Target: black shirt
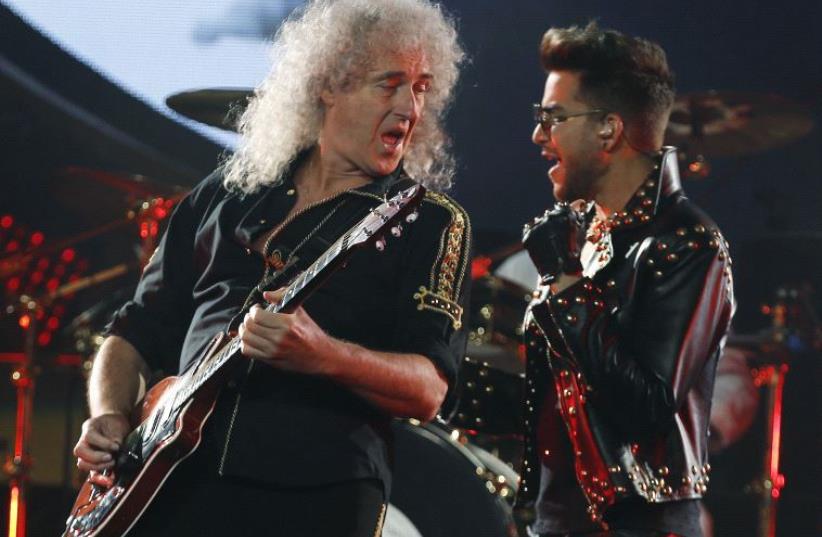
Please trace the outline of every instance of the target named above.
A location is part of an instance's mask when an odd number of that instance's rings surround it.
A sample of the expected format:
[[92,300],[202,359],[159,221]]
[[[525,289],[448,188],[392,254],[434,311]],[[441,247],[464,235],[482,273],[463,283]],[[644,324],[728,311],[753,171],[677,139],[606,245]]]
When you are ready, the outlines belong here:
[[[130,341],[153,369],[182,370],[197,358],[214,334],[224,329],[264,274],[265,262],[252,248],[253,242],[283,222],[296,201],[296,190],[288,173],[281,185],[266,187],[252,194],[229,193],[223,186],[219,170],[196,187],[175,209],[167,230],[141,279],[134,298],[116,313],[108,331]],[[420,354],[430,359],[453,385],[465,346],[465,331],[460,328],[470,278],[466,274],[470,245],[470,224],[464,210],[444,194],[428,192],[419,210],[419,219],[398,238],[391,237],[384,253],[373,249],[354,252],[352,259],[303,304],[306,311],[329,335],[377,350]],[[284,372],[251,360],[247,373],[224,388],[205,434],[207,440],[221,445],[220,473],[288,486],[315,485],[357,478],[380,478],[389,490],[391,446],[389,416],[340,385],[324,378]],[[399,169],[392,174],[311,207],[292,220],[280,231],[271,246],[287,255],[307,237],[312,237],[295,252],[298,268],[305,268],[371,208],[412,183]]]

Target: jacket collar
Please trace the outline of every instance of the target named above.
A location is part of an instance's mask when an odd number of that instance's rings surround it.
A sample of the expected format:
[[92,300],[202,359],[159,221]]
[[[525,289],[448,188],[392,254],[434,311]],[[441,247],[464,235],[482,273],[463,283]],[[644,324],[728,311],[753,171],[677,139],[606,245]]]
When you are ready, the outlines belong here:
[[609,226],[611,230],[631,229],[648,223],[656,216],[659,210],[660,202],[681,189],[681,184],[678,165],[677,152],[676,147],[664,146],[657,156],[658,160],[648,178],[636,191],[623,210],[615,212],[609,219]]
[[[281,205],[279,211],[284,218],[293,203],[291,196],[295,191],[296,187],[293,182],[293,174],[309,153],[311,149],[306,149],[299,154],[283,174],[281,181],[269,187],[260,189],[256,192],[249,195],[244,193],[230,194],[241,202],[247,201],[246,208],[238,207],[238,211],[245,212],[239,218],[239,222],[235,228],[234,235],[237,241],[246,246],[251,245],[254,237],[271,227],[275,223],[269,221],[271,213],[278,213],[273,208],[278,206],[278,202],[273,200],[290,198],[289,202],[279,201]],[[372,181],[360,187],[348,191],[346,195],[357,195],[380,199],[384,199],[392,187],[407,177],[401,162],[394,171],[384,176],[374,177]]]

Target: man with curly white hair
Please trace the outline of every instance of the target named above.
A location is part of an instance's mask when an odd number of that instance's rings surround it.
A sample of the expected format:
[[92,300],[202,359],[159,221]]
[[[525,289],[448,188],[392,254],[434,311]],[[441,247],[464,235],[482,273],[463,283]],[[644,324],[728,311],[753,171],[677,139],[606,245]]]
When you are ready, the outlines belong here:
[[[185,535],[372,536],[380,533],[391,483],[392,417],[434,418],[455,379],[465,344],[462,314],[467,292],[471,224],[462,208],[441,191],[450,186],[455,167],[441,123],[455,85],[463,56],[452,20],[428,0],[314,0],[284,23],[274,40],[272,71],[257,91],[240,121],[241,142],[236,152],[177,207],[159,247],[146,268],[134,297],[116,313],[95,362],[89,385],[90,418],[75,449],[80,469],[98,472],[111,467],[129,426],[128,416],[157,370],[184,370],[196,360],[212,336],[229,325],[240,333],[246,363],[227,381],[203,430],[201,446],[178,466],[129,535]],[[417,218],[384,252],[359,251],[292,314],[272,313],[257,304],[280,300],[281,291],[272,291],[319,257],[335,239],[378,204],[416,181],[428,188]]]

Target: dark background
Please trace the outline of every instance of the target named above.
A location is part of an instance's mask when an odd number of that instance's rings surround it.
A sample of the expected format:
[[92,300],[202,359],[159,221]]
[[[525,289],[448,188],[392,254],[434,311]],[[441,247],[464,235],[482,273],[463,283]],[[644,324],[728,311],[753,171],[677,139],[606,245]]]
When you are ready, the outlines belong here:
[[[701,0],[685,2],[636,2],[620,3],[604,1],[546,2],[511,1],[504,4],[491,0],[471,2],[445,2],[459,13],[463,38],[472,60],[466,72],[452,116],[453,132],[463,170],[456,191],[458,198],[464,203],[478,229],[517,230],[525,219],[543,209],[550,199],[550,189],[538,151],[530,142],[532,127],[529,104],[540,101],[544,79],[538,60],[538,42],[546,27],[585,23],[593,18],[603,26],[652,39],[662,45],[677,76],[678,93],[730,90],[774,93],[805,103],[818,123],[822,96],[822,8],[819,2],[712,2]],[[687,192],[716,219],[732,243],[770,232],[822,230],[820,176],[822,139],[818,128],[802,140],[771,152],[734,160],[715,160],[711,179],[686,184]]]
[[[822,237],[822,133],[822,3],[793,1],[667,2],[450,0],[443,3],[456,15],[469,60],[448,120],[461,170],[453,193],[472,216],[479,253],[489,253],[516,241],[522,224],[552,203],[545,163],[530,140],[532,123],[529,105],[540,100],[544,76],[539,67],[537,45],[546,28],[597,20],[602,25],[661,43],[677,76],[678,93],[724,90],[777,94],[805,106],[816,126],[806,137],[774,149],[737,158],[713,159],[709,178],[685,180],[686,193],[713,216],[731,243],[739,301],[736,331],[749,335],[769,323],[758,311],[785,284],[805,283],[820,288]],[[85,179],[67,178],[59,170],[71,165],[146,176],[160,185],[192,185],[217,163],[222,148],[155,112],[59,49],[0,6],[0,215],[13,214],[16,225],[45,232],[47,244],[119,218],[141,197]],[[780,510],[780,535],[820,535],[819,511],[820,381],[819,353],[806,351],[793,355],[786,390],[783,459],[787,483]],[[35,482],[55,486],[72,478],[65,454],[82,418],[82,379],[76,370],[52,365],[53,354],[73,351],[73,339],[68,331],[41,352],[43,373],[38,382],[34,428]],[[710,500],[724,535],[753,535],[754,500],[743,492],[761,458],[762,418],[748,435],[717,461],[728,470]],[[135,228],[127,226],[77,246],[78,256],[87,261],[86,275],[132,258],[137,242]],[[61,527],[67,494],[56,488],[37,488],[40,500],[31,505],[32,536]],[[63,327],[76,315],[132,285],[137,273],[80,293],[67,304]],[[22,350],[22,336],[13,313],[0,318],[0,353]],[[0,384],[1,435],[10,438],[14,398],[9,383]],[[6,292],[3,305],[14,303],[15,294]],[[819,292],[810,299],[819,313]],[[64,409],[75,409],[66,420]]]

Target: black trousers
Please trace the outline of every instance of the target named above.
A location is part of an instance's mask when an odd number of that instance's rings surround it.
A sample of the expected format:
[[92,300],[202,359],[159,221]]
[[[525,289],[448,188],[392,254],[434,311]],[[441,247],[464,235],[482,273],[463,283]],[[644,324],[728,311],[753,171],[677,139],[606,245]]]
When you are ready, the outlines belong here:
[[381,534],[386,506],[382,484],[377,480],[358,480],[313,487],[285,488],[228,477],[220,477],[217,472],[218,452],[205,442],[203,446],[177,467],[163,486],[148,509],[128,533],[128,537],[208,537],[212,536],[251,537],[267,536],[278,537],[374,537]]

